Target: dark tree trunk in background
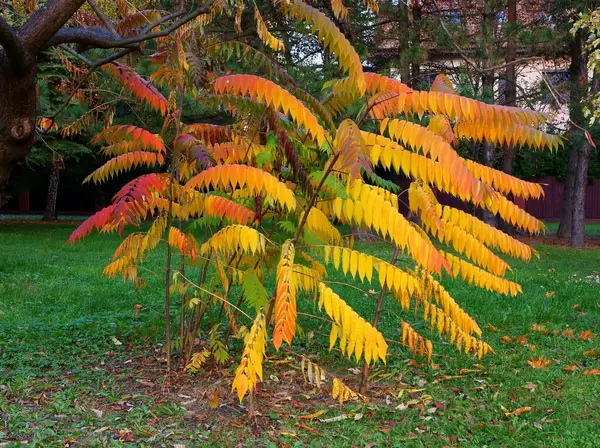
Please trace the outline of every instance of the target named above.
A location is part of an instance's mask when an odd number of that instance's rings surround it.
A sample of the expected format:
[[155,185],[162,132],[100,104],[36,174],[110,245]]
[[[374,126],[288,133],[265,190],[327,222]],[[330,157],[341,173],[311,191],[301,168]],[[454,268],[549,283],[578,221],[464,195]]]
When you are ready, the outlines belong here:
[[578,151],[578,159],[573,184],[572,207],[572,225],[570,243],[572,247],[580,247],[584,246],[585,240],[584,228],[585,210],[585,193],[587,182],[589,158],[591,149],[591,145],[585,140]]
[[[576,247],[582,247],[585,243],[585,208],[586,188],[588,181],[588,174],[589,160],[592,149],[592,146],[587,138],[582,142],[578,157],[573,186],[573,204],[572,219],[571,246]],[[596,75],[592,81],[591,94],[597,94],[600,90],[600,77]]]
[[[34,141],[37,106],[37,74],[36,55],[81,6],[86,0],[49,0],[32,15],[17,32],[0,16],[0,190],[4,189],[8,182],[11,170],[16,164],[24,161]],[[0,191],[0,204],[2,201],[2,192]]]
[[[513,61],[515,61],[517,48],[514,36],[509,35],[507,41],[506,62],[507,64],[505,76],[504,97],[504,104],[508,106],[516,106],[517,90],[516,67]],[[513,173],[514,148],[510,145],[506,145],[504,150],[503,171],[509,174]],[[517,17],[516,0],[508,0],[507,4],[508,14],[508,20],[509,28],[517,23]]]
[[[422,15],[420,2],[412,2],[412,22],[411,26],[412,30],[412,40],[411,45],[414,47],[420,46],[421,42],[421,35],[420,31]],[[417,89],[419,82],[420,84],[421,69],[419,61],[413,61],[411,65],[411,79],[410,86],[415,89]]]
[[578,163],[579,156],[579,152],[576,147],[572,147],[569,152],[567,175],[564,186],[563,199],[563,214],[562,214],[557,232],[557,237],[570,238],[572,231],[573,203],[572,201],[574,189],[575,175]]
[[409,6],[403,1],[399,1],[399,29],[400,35],[398,36],[399,44],[399,62],[400,66],[399,69],[401,81],[406,84],[410,84],[410,65],[406,55],[409,49],[409,21],[408,10]]
[[34,64],[28,69],[24,70],[14,67],[4,51],[0,50],[0,178],[0,187],[5,186],[8,181],[12,167],[17,163],[24,160],[33,144],[37,103],[36,74],[36,68]]
[[[488,71],[484,71],[482,77],[482,91],[485,101],[493,104],[493,98],[495,74],[493,70],[486,70],[492,66],[492,55],[494,50],[493,45],[494,39],[495,13],[492,9],[490,2],[485,2],[484,6],[482,28],[485,55],[482,61],[482,69]],[[494,144],[487,141],[482,142],[481,163],[487,166],[493,166],[494,158]],[[495,227],[497,224],[496,216],[484,208],[482,215],[482,220],[488,224]]]
[[58,192],[60,169],[58,163],[52,163],[52,166],[49,179],[47,197],[45,211],[42,220],[47,221],[54,221],[58,220],[56,208]]
[[[585,186],[587,182],[587,170],[589,155],[589,144],[576,127],[571,126],[571,140],[572,144],[569,155],[567,178],[565,182],[563,214],[558,229],[557,235],[561,237],[571,237],[571,245],[583,245],[583,227],[585,196]],[[584,99],[587,94],[588,86],[588,77],[587,58],[585,46],[585,37],[580,30],[574,37],[571,43],[570,88],[570,119],[579,126],[585,126],[585,120],[582,109]],[[573,240],[573,233],[578,233],[577,239]],[[578,228],[576,229],[574,219],[576,219]],[[579,210],[575,205],[577,199]]]

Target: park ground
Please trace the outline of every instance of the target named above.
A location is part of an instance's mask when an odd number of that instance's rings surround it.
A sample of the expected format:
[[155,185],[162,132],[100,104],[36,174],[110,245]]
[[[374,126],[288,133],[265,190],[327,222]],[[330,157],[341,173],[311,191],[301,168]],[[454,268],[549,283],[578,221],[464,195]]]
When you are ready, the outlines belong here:
[[[387,364],[374,370],[368,403],[354,402],[341,407],[326,394],[304,384],[298,360],[270,349],[265,365],[265,383],[260,385],[255,404],[258,415],[248,422],[244,401],[241,406],[229,388],[236,362],[195,375],[184,373],[166,375],[160,343],[163,332],[161,283],[150,276],[148,287],[137,291],[129,284],[100,276],[118,241],[117,235],[96,235],[74,246],[64,245],[73,223],[47,224],[4,221],[0,227],[0,446],[52,447],[183,446],[301,446],[514,447],[600,447],[600,389],[600,341],[600,251],[595,244],[577,251],[545,239],[534,242],[541,258],[531,263],[513,262],[515,279],[523,285],[524,294],[511,299],[476,289],[455,281],[446,282],[451,293],[484,329],[484,336],[497,353],[480,361],[460,354],[431,334],[434,347],[433,365],[426,365],[392,342]],[[293,349],[304,354],[318,354],[313,358],[354,387],[358,381],[356,366],[327,348],[328,340],[323,322],[301,316],[302,333]],[[383,311],[382,330],[390,340],[400,340],[400,310],[390,299]],[[375,310],[369,298],[349,288],[340,295],[369,320]],[[391,256],[389,249],[377,243],[360,248],[382,257]],[[600,239],[600,223],[586,228],[592,238]],[[550,364],[536,369],[528,362],[542,357]],[[317,312],[307,299],[300,305],[307,313]],[[149,258],[149,267],[158,266],[160,253]],[[419,331],[418,319],[409,319]]]

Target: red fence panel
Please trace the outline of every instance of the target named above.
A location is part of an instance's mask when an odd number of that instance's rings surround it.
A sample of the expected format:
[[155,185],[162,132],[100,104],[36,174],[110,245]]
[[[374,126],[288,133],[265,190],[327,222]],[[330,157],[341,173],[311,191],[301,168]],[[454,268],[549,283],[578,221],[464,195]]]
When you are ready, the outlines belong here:
[[[526,211],[541,220],[559,220],[562,214],[563,207],[564,181],[559,181],[554,177],[544,177],[540,178],[528,179],[531,181],[540,183],[544,185],[545,196],[538,200],[530,200],[526,201],[525,206]],[[600,219],[600,179],[595,179],[588,183],[586,187],[585,219]]]

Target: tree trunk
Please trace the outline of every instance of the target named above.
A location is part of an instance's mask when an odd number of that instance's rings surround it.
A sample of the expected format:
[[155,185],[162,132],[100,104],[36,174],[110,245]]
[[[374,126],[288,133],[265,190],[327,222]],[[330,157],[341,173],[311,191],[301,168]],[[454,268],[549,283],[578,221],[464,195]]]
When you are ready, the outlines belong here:
[[59,167],[57,163],[53,163],[52,166],[49,180],[47,198],[45,210],[42,220],[47,221],[55,221],[58,219],[57,216],[56,207],[58,191],[59,181],[59,176],[60,172]]
[[408,10],[409,6],[402,1],[399,1],[399,30],[400,34],[398,37],[399,45],[398,49],[399,53],[399,63],[400,65],[399,70],[401,81],[408,85],[410,82],[410,64],[406,55],[408,54],[409,46],[409,21]]
[[[583,156],[589,159],[589,152],[586,148],[587,142],[576,127],[572,126],[570,132],[571,148],[569,154],[568,170],[563,199],[563,211],[557,235],[561,237],[571,237],[574,230],[573,216],[576,212],[574,207],[575,197],[585,202],[585,186],[588,180],[582,181],[576,179],[585,172],[586,179],[588,161],[579,160]],[[587,95],[588,85],[588,77],[587,58],[585,46],[585,35],[578,30],[571,43],[570,88],[570,120],[580,126],[585,126],[585,119],[582,108],[583,99]],[[578,216],[583,226],[583,219]],[[577,146],[581,144],[581,151]],[[576,192],[577,188],[581,190]],[[580,230],[583,235],[583,229]]]
[[[484,45],[484,56],[481,63],[482,69],[488,71],[484,71],[482,77],[482,92],[484,100],[490,103],[494,103],[494,86],[495,74],[493,70],[488,70],[492,65],[492,58],[494,49],[493,45],[494,39],[495,12],[493,6],[490,2],[484,2],[482,30]],[[482,144],[481,163],[487,166],[493,166],[494,158],[494,144],[485,140]],[[484,208],[482,215],[482,220],[488,224],[495,227],[497,224],[496,216]]]
[[35,64],[28,70],[23,72],[15,69],[8,59],[4,52],[0,50],[0,190],[7,185],[11,170],[17,163],[23,162],[33,144],[35,132],[35,121],[37,104],[36,71]]
[[589,143],[586,141],[582,143],[581,148],[578,152],[578,160],[574,178],[572,201],[572,224],[570,244],[574,247],[583,247],[585,240],[584,226],[585,214],[585,193],[587,182],[589,158],[591,147]]
[[[516,67],[514,63],[516,56],[516,44],[513,34],[507,35],[507,49],[505,62],[508,64],[506,68],[504,92],[504,104],[508,106],[516,106],[517,89],[516,86]],[[504,150],[503,171],[509,174],[513,174],[514,147],[508,143]],[[517,20],[517,15],[516,0],[508,0],[507,5],[508,15],[508,27],[507,32],[512,34],[512,29]]]
[[[421,23],[422,17],[421,4],[418,2],[412,2],[412,24],[411,22],[412,34],[411,45],[416,48],[421,46]],[[411,63],[411,79],[410,86],[415,89],[417,89],[421,79],[420,61],[416,60]]]
[[579,152],[576,147],[571,147],[569,151],[568,168],[567,176],[565,181],[563,195],[563,211],[557,232],[557,236],[563,238],[570,238],[572,230],[573,204],[573,196],[575,179],[575,175],[577,168],[579,156]]

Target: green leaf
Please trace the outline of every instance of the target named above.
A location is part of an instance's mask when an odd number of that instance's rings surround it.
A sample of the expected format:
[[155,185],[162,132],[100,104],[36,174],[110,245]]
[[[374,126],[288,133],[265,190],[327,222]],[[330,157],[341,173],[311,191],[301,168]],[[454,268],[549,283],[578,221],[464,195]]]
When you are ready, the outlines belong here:
[[254,270],[249,270],[244,273],[243,288],[245,302],[249,305],[254,307],[257,311],[268,302],[268,294]]

